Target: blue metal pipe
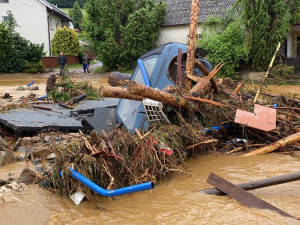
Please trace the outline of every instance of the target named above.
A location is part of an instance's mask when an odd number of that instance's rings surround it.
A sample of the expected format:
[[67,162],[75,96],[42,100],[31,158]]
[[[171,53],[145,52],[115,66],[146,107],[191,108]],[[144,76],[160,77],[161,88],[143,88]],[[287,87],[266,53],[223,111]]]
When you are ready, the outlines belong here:
[[149,80],[144,64],[141,59],[138,59],[137,62],[141,70],[142,75],[144,80],[145,85],[149,87],[150,87],[150,83]]
[[48,97],[47,93],[46,95],[39,97],[38,100],[41,100]]
[[[153,182],[149,182],[131,186],[118,189],[114,190],[106,190],[102,188],[84,176],[78,172],[74,170],[70,167],[69,169],[70,171],[70,175],[74,178],[81,182],[94,191],[100,195],[107,197],[111,197],[116,196],[133,193],[150,189],[152,189],[154,188],[154,184]],[[62,177],[62,172],[60,172],[60,176]]]
[[28,87],[30,87],[34,82],[35,81],[31,81],[27,86]]

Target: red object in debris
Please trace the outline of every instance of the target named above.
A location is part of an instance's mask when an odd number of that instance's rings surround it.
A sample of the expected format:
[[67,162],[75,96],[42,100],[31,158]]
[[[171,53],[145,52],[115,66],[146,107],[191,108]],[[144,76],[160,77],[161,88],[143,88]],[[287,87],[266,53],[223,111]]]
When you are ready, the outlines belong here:
[[154,138],[153,142],[156,146],[157,148],[160,152],[164,152],[166,154],[170,156],[173,154],[173,150],[168,147],[167,145],[160,141],[159,142],[158,144],[157,142]]
[[255,104],[254,107],[254,113],[249,112],[247,111],[239,110],[239,109],[236,111],[235,122],[236,123],[244,125],[258,129],[265,131],[270,131],[276,129],[276,109],[271,108],[257,104]]

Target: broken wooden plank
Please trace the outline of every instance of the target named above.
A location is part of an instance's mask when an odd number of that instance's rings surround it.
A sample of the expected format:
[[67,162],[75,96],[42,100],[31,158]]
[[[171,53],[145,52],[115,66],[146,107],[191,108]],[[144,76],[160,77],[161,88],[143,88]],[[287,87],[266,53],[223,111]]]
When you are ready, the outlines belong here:
[[[189,35],[188,46],[187,54],[186,69],[186,74],[191,75],[193,74],[194,60],[195,56],[196,42],[197,29],[199,13],[199,0],[192,0],[191,13],[191,18]],[[192,81],[188,78],[186,76],[186,80],[185,84],[187,89],[190,90],[192,85]]]
[[189,91],[190,93],[197,92],[198,92],[204,88],[207,84],[217,73],[223,66],[225,64],[221,64],[219,63],[205,78],[198,83]]
[[[194,60],[194,65],[201,70],[204,75],[206,76],[211,72],[209,71],[208,71],[206,67],[197,59]],[[215,78],[213,77],[210,81],[212,85],[212,86],[214,89],[215,93],[218,93],[219,91],[218,85]]]
[[211,173],[206,182],[214,186],[218,189],[229,195],[238,201],[246,205],[247,206],[254,208],[262,209],[266,209],[274,211],[284,216],[297,219],[296,218],[289,214],[272,205],[257,197],[238,186],[220,177],[213,173]]
[[300,132],[294,134],[279,140],[276,142],[258,149],[257,149],[253,151],[243,155],[244,156],[251,156],[264,154],[272,152],[276,150],[281,147],[292,144],[296,142],[300,141]]
[[176,85],[184,85],[184,81],[182,71],[182,49],[179,48],[178,50],[177,63],[177,70]]
[[188,146],[185,148],[186,150],[194,148],[201,145],[206,144],[215,143],[219,141],[216,139],[211,139],[213,140],[209,140],[201,142]]
[[[300,172],[298,172],[294,173],[286,174],[269,178],[259,180],[243,183],[238,184],[236,185],[245,190],[253,190],[271,186],[277,185],[290,182],[296,181],[300,180]],[[205,194],[224,195],[226,195],[227,194],[215,188],[211,189],[203,190],[201,192],[205,193]]]

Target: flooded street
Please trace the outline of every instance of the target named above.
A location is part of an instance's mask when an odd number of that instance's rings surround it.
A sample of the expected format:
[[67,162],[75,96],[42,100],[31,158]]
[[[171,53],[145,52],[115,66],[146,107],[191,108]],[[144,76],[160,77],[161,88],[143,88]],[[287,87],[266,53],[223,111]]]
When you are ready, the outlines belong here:
[[[13,202],[9,203],[0,201],[0,224],[54,224],[143,224],[300,224],[299,222],[293,219],[284,217],[272,211],[249,208],[226,196],[217,196],[205,195],[197,191],[211,187],[205,182],[210,172],[214,172],[234,183],[238,183],[280,175],[286,173],[298,172],[300,167],[300,161],[288,155],[276,154],[270,154],[249,158],[243,158],[239,156],[202,156],[197,159],[189,160],[187,164],[190,172],[194,175],[179,175],[159,185],[153,190],[120,197],[115,200],[102,197],[98,197],[94,203],[84,200],[78,207],[67,197],[61,197],[35,185],[30,185],[28,191],[5,193],[3,195],[16,198]],[[296,217],[300,217],[299,207],[300,203],[300,181],[251,191],[255,195]],[[12,165],[1,168],[1,177],[12,171]],[[17,164],[12,164],[15,169]]]
[[[252,157],[242,157],[238,155],[226,156],[200,156],[196,159],[190,159],[187,163],[188,170],[192,175],[181,174],[173,176],[172,179],[162,182],[152,190],[114,198],[97,197],[92,201],[85,200],[77,207],[70,198],[53,193],[38,185],[29,185],[28,190],[22,191],[0,192],[0,225],[20,224],[25,225],[45,224],[49,225],[70,224],[82,225],[93,224],[300,224],[297,220],[284,217],[272,211],[249,208],[228,196],[215,196],[199,193],[200,190],[212,187],[205,182],[211,171],[233,183],[241,183],[300,171],[300,159],[277,153],[273,153]],[[250,191],[251,193],[284,211],[296,217],[300,217],[299,207],[300,203],[300,181]],[[16,98],[21,95],[26,95],[26,91],[17,92],[16,88],[20,85],[25,85],[33,81],[41,89],[35,93],[42,96],[45,92],[45,84],[48,76],[40,75],[28,75],[20,74],[15,76],[7,75],[0,75],[0,93],[2,97],[6,91]],[[0,167],[0,179],[6,179],[10,177],[17,178],[22,170],[26,166],[26,162],[20,162]],[[300,85],[285,85],[281,86],[269,85],[268,89],[273,94],[300,94]],[[77,81],[87,81],[98,89],[101,84],[107,83],[107,76],[96,76],[90,74],[83,77],[77,76],[71,78]]]

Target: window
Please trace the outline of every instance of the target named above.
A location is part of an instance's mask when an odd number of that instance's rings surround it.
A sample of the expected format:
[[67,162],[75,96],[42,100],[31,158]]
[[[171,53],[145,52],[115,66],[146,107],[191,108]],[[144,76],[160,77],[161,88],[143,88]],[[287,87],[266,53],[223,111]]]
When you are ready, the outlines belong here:
[[3,16],[2,18],[2,22],[3,20],[4,22],[9,20],[9,17],[7,16]]
[[62,27],[60,25],[60,21],[55,20],[57,21],[55,21],[56,25],[56,28],[60,27],[58,28]]
[[[196,40],[198,40],[202,38],[202,35],[200,34],[196,34]],[[189,36],[190,35],[187,35],[187,41],[186,41],[188,44]]]
[[9,0],[0,0],[0,3],[9,3]]
[[53,30],[54,30],[54,28],[53,19],[51,17],[49,21],[50,25],[50,29]]

